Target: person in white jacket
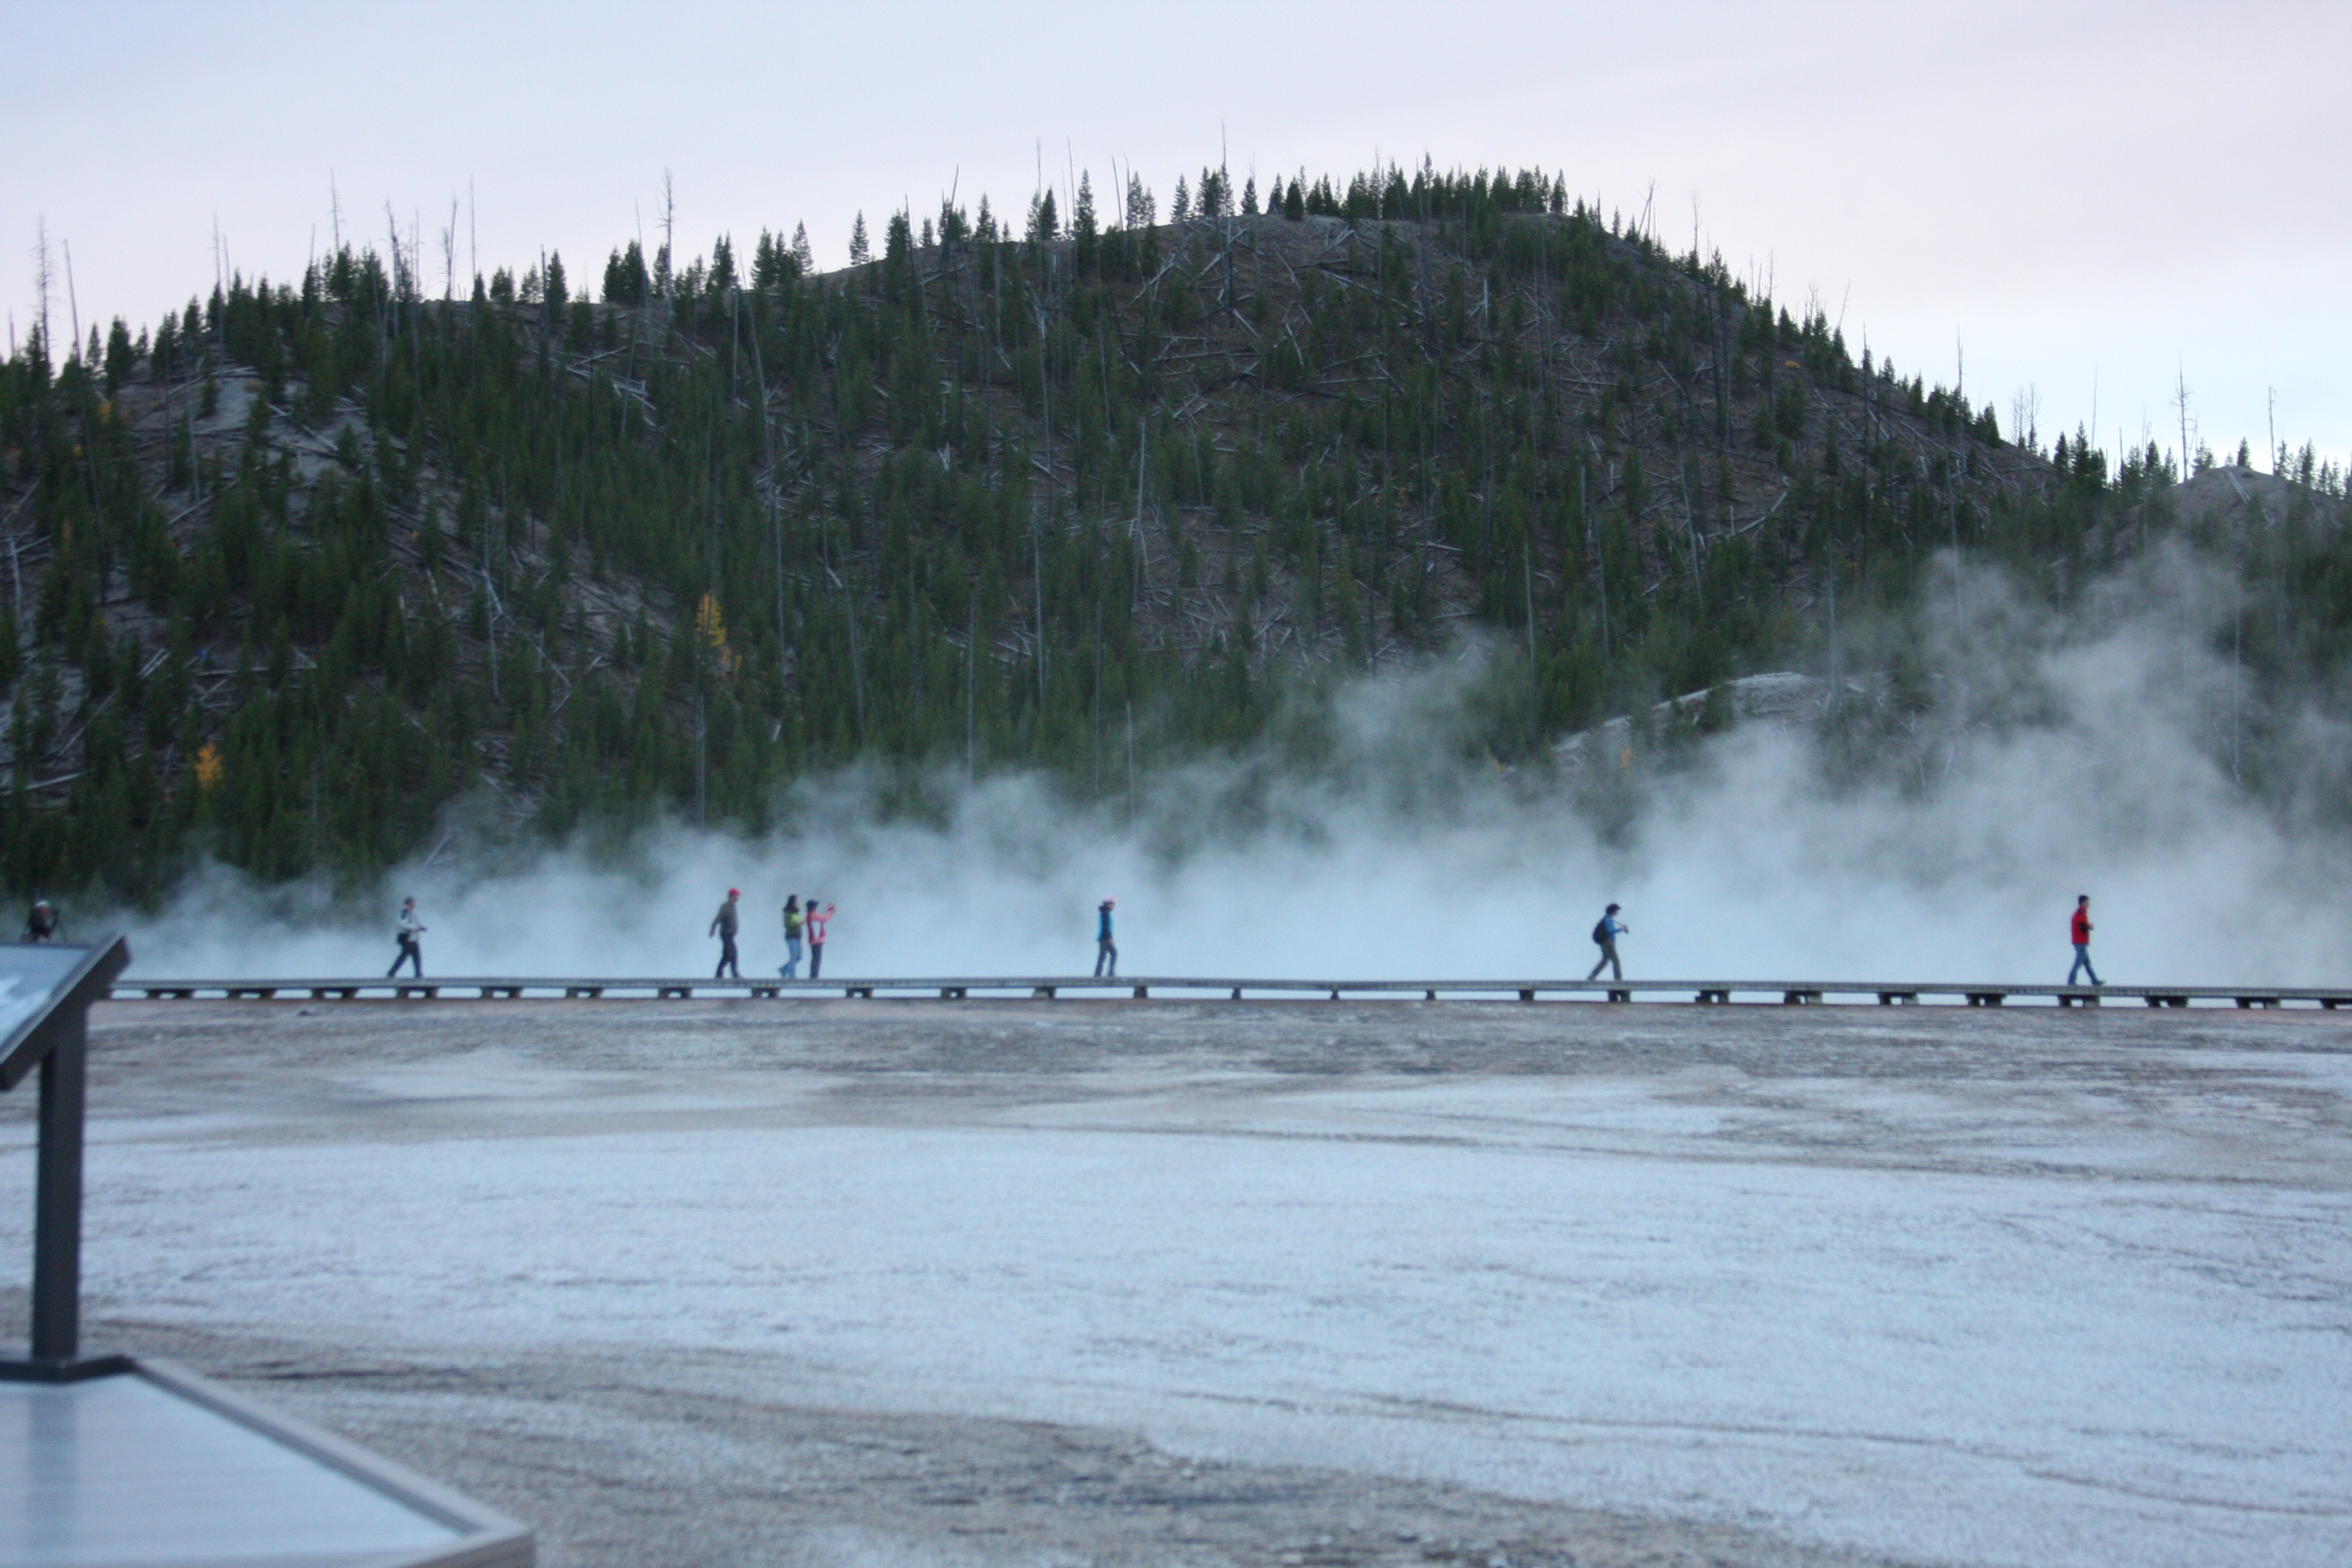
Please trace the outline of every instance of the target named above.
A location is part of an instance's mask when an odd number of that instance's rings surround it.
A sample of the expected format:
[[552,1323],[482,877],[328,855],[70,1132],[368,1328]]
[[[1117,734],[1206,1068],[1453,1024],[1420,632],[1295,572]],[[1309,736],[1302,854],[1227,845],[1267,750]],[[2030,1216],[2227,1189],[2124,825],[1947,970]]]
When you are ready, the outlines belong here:
[[413,964],[414,976],[422,977],[421,950],[418,939],[426,929],[418,917],[415,899],[412,896],[403,900],[396,931],[398,953],[386,977],[395,976],[404,962]]

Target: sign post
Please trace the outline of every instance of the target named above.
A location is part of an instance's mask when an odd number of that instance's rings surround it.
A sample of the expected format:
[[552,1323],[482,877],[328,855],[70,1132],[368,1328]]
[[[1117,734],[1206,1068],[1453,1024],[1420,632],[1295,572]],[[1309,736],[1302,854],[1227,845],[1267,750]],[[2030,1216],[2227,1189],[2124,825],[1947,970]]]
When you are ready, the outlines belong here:
[[79,1299],[88,1008],[103,996],[131,960],[127,941],[120,936],[96,945],[0,944],[0,1092],[13,1089],[28,1076],[38,1073],[38,1133],[30,1355],[23,1361],[0,1359],[0,1381],[68,1382],[121,1372],[130,1364],[122,1356],[82,1357],[79,1347]]

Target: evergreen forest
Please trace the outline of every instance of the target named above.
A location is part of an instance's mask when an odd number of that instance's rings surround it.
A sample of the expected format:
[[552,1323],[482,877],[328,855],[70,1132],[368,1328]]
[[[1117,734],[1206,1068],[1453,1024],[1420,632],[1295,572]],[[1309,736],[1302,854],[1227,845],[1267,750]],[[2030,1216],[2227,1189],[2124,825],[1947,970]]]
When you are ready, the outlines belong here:
[[[1139,181],[1039,193],[1018,215],[950,204],[857,226],[846,267],[821,270],[801,236],[722,237],[688,260],[660,241],[459,279],[452,248],[393,226],[379,247],[344,235],[297,279],[227,276],[156,322],[83,327],[50,304],[0,368],[0,694],[7,733],[0,873],[16,892],[149,900],[207,858],[265,879],[366,877],[441,843],[458,813],[517,837],[619,831],[665,816],[759,832],[789,808],[793,781],[858,764],[885,779],[1043,773],[1075,809],[1113,808],[1171,763],[1247,749],[1339,681],[1482,647],[1486,672],[1465,743],[1499,766],[1540,768],[1562,736],[1759,671],[1830,669],[1837,617],[1902,617],[1947,552],[2000,565],[2056,605],[2164,536],[2198,533],[2168,457],[2003,427],[1993,408],[1848,343],[1837,321],[1576,196],[1559,174],[1419,169],[1255,184],[1207,168],[1160,201]],[[2352,652],[2352,565],[2341,474],[2304,452],[2265,454],[2283,499],[2253,530],[2213,524],[2194,540],[2243,578],[2230,652],[2270,694],[2333,690]]]

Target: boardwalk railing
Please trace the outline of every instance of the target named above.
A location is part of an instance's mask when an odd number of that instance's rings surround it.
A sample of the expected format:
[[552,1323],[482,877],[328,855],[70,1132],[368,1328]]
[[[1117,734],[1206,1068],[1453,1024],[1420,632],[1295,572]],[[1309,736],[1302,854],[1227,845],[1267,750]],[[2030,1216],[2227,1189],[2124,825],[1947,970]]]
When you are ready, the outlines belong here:
[[2161,1007],[2233,1004],[2240,1008],[2352,1005],[2352,989],[2232,985],[2099,986],[1873,982],[1672,980],[1590,982],[1571,980],[1325,980],[1179,977],[1003,977],[774,979],[436,977],[416,978],[265,979],[125,979],[111,985],[113,999],[690,999],[934,998],[1108,996],[1178,999],[1480,1000],[1682,1001],[1711,1005],[1749,1001],[1812,1005],[1841,999],[1892,1005],[1930,1003],[1997,1007],[2011,1001],[2091,1007],[2112,1002]]

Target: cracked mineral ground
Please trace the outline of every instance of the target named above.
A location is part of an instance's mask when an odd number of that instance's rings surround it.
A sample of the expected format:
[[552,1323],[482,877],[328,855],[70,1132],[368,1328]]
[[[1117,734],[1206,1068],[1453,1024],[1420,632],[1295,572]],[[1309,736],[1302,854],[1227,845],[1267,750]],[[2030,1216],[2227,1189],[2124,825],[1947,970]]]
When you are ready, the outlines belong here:
[[[2321,1013],[1391,1003],[292,1002],[109,1004],[94,1014],[86,1271],[91,1341],[177,1358],[531,1521],[546,1564],[1319,1564],[2338,1563],[2352,1556],[2352,1025]],[[21,1334],[31,1211],[32,1095],[0,1099],[0,1328]]]

